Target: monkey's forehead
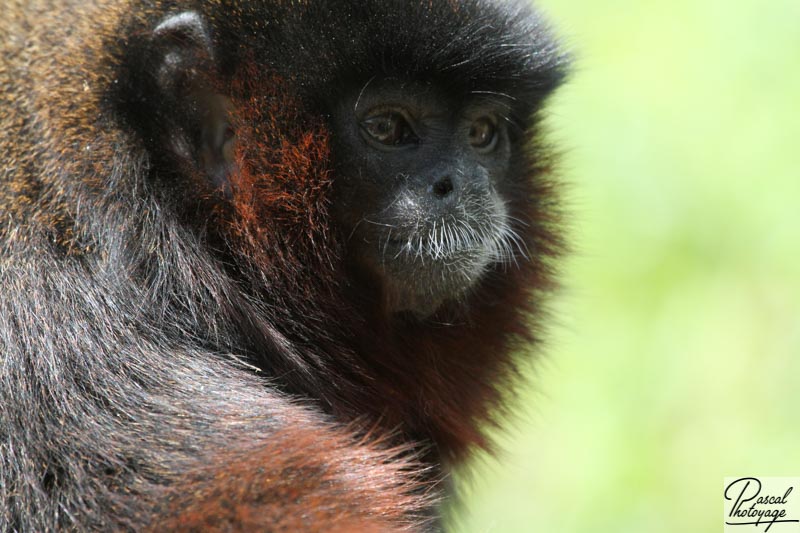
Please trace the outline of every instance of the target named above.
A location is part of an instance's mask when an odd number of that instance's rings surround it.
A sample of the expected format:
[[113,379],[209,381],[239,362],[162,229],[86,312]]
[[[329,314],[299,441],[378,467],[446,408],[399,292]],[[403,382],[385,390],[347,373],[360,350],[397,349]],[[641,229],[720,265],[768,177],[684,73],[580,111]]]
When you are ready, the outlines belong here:
[[359,84],[373,76],[396,75],[411,79],[434,80],[468,91],[483,90],[503,90],[521,98],[543,98],[560,83],[565,74],[567,59],[538,12],[526,1],[459,0],[376,0],[258,1],[224,0],[203,4],[214,38],[225,55],[224,63],[234,66],[243,60],[241,50],[248,50],[249,58],[294,79],[313,94],[341,87],[349,82]]

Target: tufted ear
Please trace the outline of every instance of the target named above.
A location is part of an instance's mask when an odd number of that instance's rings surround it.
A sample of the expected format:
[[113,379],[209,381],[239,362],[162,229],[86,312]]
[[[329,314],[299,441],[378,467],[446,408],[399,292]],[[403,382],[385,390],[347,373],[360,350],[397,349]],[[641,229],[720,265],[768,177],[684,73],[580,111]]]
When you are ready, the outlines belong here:
[[234,136],[229,121],[230,101],[225,95],[220,94],[214,84],[216,68],[214,47],[208,25],[201,15],[195,11],[187,11],[167,16],[152,30],[151,47],[155,79],[161,102],[171,102],[172,109],[162,110],[163,115],[172,115],[168,121],[173,124],[166,139],[183,164],[198,170],[208,181],[211,186],[226,195],[230,194],[228,176],[231,170]]

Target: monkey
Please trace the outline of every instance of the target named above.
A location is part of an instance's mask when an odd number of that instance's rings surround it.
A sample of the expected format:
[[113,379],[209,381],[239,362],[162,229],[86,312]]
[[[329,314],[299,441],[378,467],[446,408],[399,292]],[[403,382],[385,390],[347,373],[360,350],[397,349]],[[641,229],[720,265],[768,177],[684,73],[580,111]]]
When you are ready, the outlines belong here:
[[204,2],[189,0],[5,0],[0,31],[0,531],[167,530],[362,531],[436,530],[450,472],[476,449],[492,447],[484,429],[494,424],[518,369],[517,349],[540,341],[564,243],[554,158],[539,126],[546,101],[568,74],[569,59],[538,11],[523,0],[216,0]]

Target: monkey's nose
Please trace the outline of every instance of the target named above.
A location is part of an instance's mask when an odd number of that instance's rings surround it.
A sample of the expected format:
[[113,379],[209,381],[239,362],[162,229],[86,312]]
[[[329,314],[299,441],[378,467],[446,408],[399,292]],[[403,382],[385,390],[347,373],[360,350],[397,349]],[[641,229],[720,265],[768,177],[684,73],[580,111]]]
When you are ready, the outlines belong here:
[[435,198],[442,200],[450,196],[452,196],[455,189],[452,179],[448,176],[444,176],[435,181],[431,186],[430,191]]

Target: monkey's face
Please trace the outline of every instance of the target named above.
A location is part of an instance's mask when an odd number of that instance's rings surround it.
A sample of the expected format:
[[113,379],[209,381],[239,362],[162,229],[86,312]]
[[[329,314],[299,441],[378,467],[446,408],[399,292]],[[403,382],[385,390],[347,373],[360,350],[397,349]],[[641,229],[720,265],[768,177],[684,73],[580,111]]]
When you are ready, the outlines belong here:
[[503,108],[479,98],[454,98],[432,85],[387,79],[370,81],[339,106],[333,118],[333,132],[335,169],[333,215],[345,238],[348,260],[377,279],[384,306],[390,312],[408,311],[421,317],[430,315],[445,302],[463,299],[495,264],[511,261],[520,253],[520,241],[511,225],[504,192],[512,148]]

